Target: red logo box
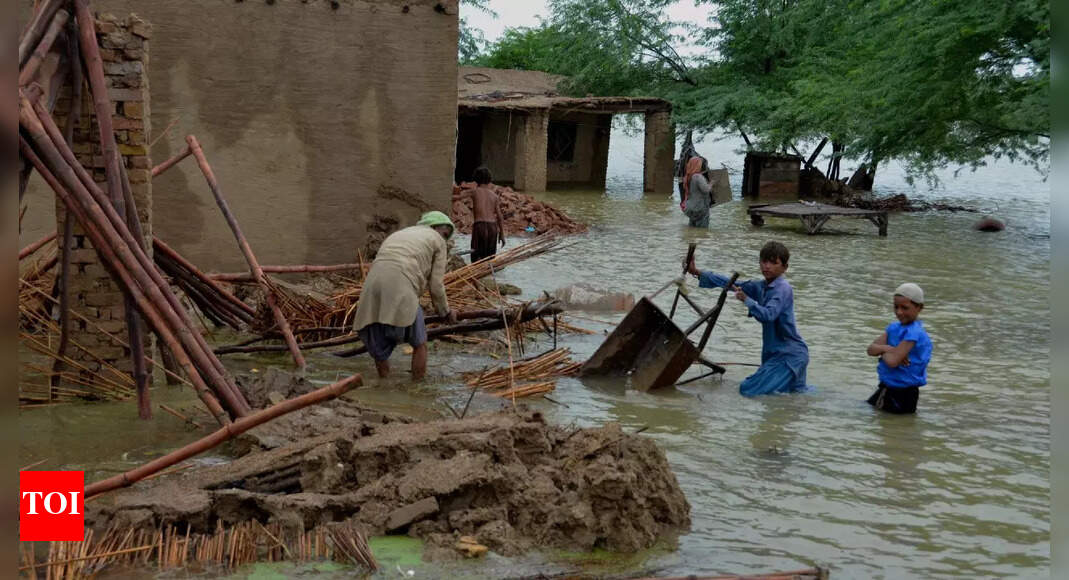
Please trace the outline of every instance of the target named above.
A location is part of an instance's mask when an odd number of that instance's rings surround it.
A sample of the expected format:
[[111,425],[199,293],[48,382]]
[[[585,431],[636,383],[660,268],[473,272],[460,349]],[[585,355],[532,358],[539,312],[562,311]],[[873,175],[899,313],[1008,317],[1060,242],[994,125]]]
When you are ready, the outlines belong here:
[[84,471],[20,471],[20,541],[84,541]]

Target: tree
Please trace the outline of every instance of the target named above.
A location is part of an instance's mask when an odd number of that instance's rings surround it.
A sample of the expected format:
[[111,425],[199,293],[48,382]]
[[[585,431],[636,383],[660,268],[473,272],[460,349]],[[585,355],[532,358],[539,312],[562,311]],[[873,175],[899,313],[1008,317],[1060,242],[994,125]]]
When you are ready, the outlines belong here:
[[[536,69],[570,76],[566,89],[574,94],[655,95],[673,102],[675,123],[683,129],[740,131],[759,149],[791,151],[806,144],[832,140],[836,152],[865,163],[872,172],[882,160],[901,159],[913,175],[933,176],[935,169],[952,164],[976,167],[993,156],[1022,160],[1045,172],[1049,153],[1049,4],[1038,0],[1007,3],[996,0],[724,0],[697,0],[711,8],[709,22],[672,23],[664,15],[668,0],[550,0],[551,15],[537,28],[514,31],[489,48],[483,61],[489,65]],[[698,48],[697,55],[683,57],[679,52],[685,41]]]
[[[462,16],[459,19],[458,42],[458,62],[463,65],[472,63],[480,56],[482,49],[487,43],[482,31],[469,25],[466,17]],[[474,10],[483,12],[497,18],[497,14],[488,7],[488,0],[461,0],[459,6],[462,11],[469,7]]]

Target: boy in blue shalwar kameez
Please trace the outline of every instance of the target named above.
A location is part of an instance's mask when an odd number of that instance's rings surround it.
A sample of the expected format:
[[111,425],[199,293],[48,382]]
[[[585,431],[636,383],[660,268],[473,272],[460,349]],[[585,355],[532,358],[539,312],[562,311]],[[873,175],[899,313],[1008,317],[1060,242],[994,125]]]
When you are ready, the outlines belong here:
[[[783,275],[787,269],[790,255],[786,245],[771,240],[761,249],[759,258],[761,271],[764,279],[751,280],[737,284],[734,288],[737,298],[748,306],[749,316],[761,323],[763,332],[762,363],[759,369],[740,384],[740,393],[745,396],[806,391],[806,371],[809,359],[808,348],[798,332],[795,321],[793,289]],[[728,277],[709,271],[699,271],[692,259],[688,266],[688,272],[698,277],[701,288],[724,287],[729,281]]]

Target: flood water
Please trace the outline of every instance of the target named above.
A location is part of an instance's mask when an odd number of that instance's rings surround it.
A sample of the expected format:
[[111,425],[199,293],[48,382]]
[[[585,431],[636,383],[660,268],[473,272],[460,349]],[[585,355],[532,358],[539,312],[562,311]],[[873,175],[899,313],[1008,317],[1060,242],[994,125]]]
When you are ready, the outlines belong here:
[[[664,575],[759,572],[828,565],[834,578],[1049,577],[1049,261],[1049,186],[1034,170],[1002,163],[958,176],[945,172],[940,188],[908,185],[900,168],[880,168],[876,192],[963,205],[992,213],[1007,223],[1007,231],[985,235],[970,228],[982,214],[937,212],[892,215],[886,239],[868,221],[832,219],[821,235],[807,236],[799,222],[770,218],[762,229],[750,226],[742,200],[714,207],[709,230],[689,229],[675,199],[641,195],[642,139],[614,131],[607,192],[565,191],[538,195],[592,228],[569,248],[510,267],[499,279],[520,286],[528,297],[578,282],[614,291],[647,294],[677,275],[688,242],[698,242],[698,267],[757,278],[757,251],[766,240],[781,240],[792,250],[788,277],[795,289],[797,324],[810,349],[809,381],[814,393],[746,399],[738,394],[738,384],[754,369],[733,364],[722,380],[711,378],[650,394],[627,390],[621,381],[596,382],[561,379],[553,396],[561,405],[532,401],[553,422],[591,426],[615,420],[661,444],[691,505],[692,525],[673,550],[653,552],[634,567]],[[36,434],[22,443],[21,464],[49,457],[47,468],[118,470],[197,438],[169,416],[138,425],[130,404],[59,407],[22,413],[23,431]],[[928,300],[921,317],[936,346],[916,416],[877,415],[864,401],[876,386],[875,362],[864,351],[893,318],[891,290],[905,280],[921,284]],[[432,349],[429,385],[373,384],[354,395],[362,401],[429,415],[441,398],[464,401],[455,373],[493,362],[443,345]],[[715,362],[759,363],[761,332],[740,303],[730,297],[705,354]],[[464,565],[466,575],[494,577],[543,571],[551,557]],[[325,382],[354,369],[372,376],[366,357],[341,361],[320,352],[309,356],[311,377]],[[742,169],[734,141],[697,144],[713,165]],[[597,348],[602,336],[565,335],[560,340],[582,360]],[[600,331],[622,313],[579,313],[570,322]],[[244,370],[288,362],[283,357],[231,358],[227,364]],[[698,290],[691,279],[692,297],[710,307],[720,290]],[[544,340],[528,344],[528,355],[550,346]],[[667,311],[673,296],[666,292],[655,300]],[[476,399],[477,409],[493,408],[497,401]],[[418,577],[439,577],[443,572],[428,567]],[[731,181],[737,196],[742,175],[735,172]]]

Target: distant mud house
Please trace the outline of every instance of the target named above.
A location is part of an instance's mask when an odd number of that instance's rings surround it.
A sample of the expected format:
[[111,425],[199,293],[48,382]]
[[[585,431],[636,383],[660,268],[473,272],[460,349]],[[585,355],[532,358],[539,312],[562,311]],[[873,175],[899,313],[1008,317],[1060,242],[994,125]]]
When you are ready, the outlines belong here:
[[650,97],[593,97],[577,98],[560,96],[556,90],[562,77],[541,72],[468,67],[460,67],[457,78],[458,110],[455,181],[469,181],[474,169],[481,164],[490,167],[496,183],[511,184],[515,189],[536,192],[557,187],[588,187],[599,190],[605,186],[612,115],[624,113],[645,113],[644,191],[668,194],[672,192],[674,143],[670,121],[671,107],[667,101]]

